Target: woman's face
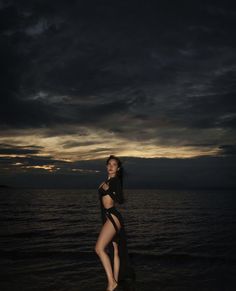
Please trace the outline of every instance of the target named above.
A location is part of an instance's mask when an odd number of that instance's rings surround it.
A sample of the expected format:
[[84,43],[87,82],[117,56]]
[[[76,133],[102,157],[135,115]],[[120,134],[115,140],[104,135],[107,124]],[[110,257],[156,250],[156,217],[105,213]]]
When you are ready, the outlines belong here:
[[107,171],[109,176],[115,176],[118,169],[118,164],[116,160],[114,159],[110,159],[107,165]]

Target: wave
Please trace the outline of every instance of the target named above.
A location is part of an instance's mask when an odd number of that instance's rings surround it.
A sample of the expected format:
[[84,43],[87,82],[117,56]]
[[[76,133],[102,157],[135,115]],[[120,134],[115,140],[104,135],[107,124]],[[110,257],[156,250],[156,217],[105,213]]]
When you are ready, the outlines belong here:
[[183,253],[173,253],[153,254],[139,253],[133,252],[131,255],[132,258],[139,261],[170,261],[174,262],[175,261],[180,263],[181,262],[191,262],[196,261],[208,263],[225,263],[236,264],[236,259],[227,257],[221,257],[205,255],[198,255]]
[[[236,265],[236,259],[227,257],[221,257],[201,255],[186,254],[186,253],[151,254],[132,252],[129,257],[138,264],[152,261],[155,262],[159,261],[160,262],[168,262],[187,263],[196,262],[198,261],[202,263],[227,263],[232,265]],[[46,258],[69,259],[78,259],[84,262],[89,261],[93,261],[97,256],[95,252],[85,251],[41,251],[33,250],[29,251],[15,250],[5,251],[0,251],[0,255],[2,258],[17,259],[43,258],[46,257]]]

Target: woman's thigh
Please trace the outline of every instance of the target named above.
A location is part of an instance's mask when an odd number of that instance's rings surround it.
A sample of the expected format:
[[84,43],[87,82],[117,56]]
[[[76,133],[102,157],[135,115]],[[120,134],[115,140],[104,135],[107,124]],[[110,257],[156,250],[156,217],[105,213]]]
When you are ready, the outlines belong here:
[[113,219],[114,220],[118,230],[120,230],[121,226],[120,222],[116,215],[115,215],[111,213],[111,215]]
[[101,249],[105,249],[105,248],[112,239],[113,237],[116,233],[116,231],[112,223],[108,218],[107,220],[104,224],[101,230],[96,243],[96,247]]

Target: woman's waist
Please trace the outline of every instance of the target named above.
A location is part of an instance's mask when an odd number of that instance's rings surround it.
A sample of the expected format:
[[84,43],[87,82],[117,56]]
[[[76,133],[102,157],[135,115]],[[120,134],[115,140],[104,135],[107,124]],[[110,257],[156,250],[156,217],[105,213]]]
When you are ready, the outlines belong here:
[[115,205],[114,205],[110,207],[103,207],[105,206],[102,207],[104,212],[109,212],[116,213],[120,214],[119,210],[117,209]]
[[115,209],[116,210],[117,210],[115,205],[111,206],[106,206],[106,208],[103,204],[103,209],[107,211]]
[[115,204],[113,200],[113,202],[111,201],[103,201],[101,198],[101,202],[102,208],[103,208],[107,210],[108,209],[116,209],[116,202]]

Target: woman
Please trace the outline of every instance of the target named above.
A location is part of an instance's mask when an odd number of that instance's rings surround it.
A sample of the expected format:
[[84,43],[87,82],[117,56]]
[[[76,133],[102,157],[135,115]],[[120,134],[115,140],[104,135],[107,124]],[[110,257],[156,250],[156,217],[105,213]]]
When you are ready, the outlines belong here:
[[[127,288],[127,282],[134,280],[135,274],[130,262],[127,247],[127,240],[125,231],[123,218],[119,211],[115,208],[115,203],[124,204],[123,189],[123,169],[122,164],[119,158],[113,155],[110,155],[106,162],[108,176],[107,180],[100,184],[98,190],[101,209],[101,214],[103,225],[97,240],[95,247],[95,251],[99,257],[105,270],[108,282],[107,291],[117,291],[118,285]],[[106,250],[107,246],[109,250],[109,256],[106,251]]]

